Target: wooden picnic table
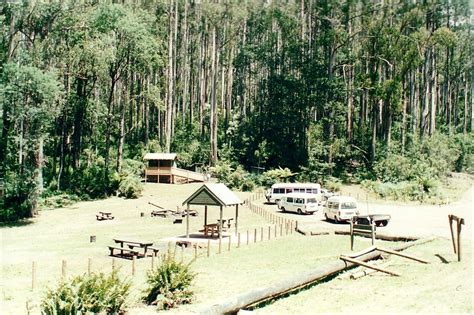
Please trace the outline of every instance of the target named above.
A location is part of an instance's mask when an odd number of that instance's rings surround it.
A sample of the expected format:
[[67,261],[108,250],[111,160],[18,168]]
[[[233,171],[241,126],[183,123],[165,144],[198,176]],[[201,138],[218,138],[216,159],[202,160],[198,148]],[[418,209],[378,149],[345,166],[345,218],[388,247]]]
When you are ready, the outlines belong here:
[[214,237],[214,234],[219,235],[219,225],[218,223],[214,223],[212,224],[208,224],[204,225],[204,229],[200,231],[204,232],[205,237],[206,236],[209,236]]
[[134,250],[136,250],[136,248],[142,248],[143,250],[143,254],[138,253],[138,255],[145,257],[146,257],[148,249],[149,249],[153,246],[153,242],[125,239],[113,238],[115,239],[113,239],[115,243],[120,244],[120,248]]
[[115,218],[113,217],[111,212],[107,212],[99,211],[99,213],[100,214],[96,215],[97,220],[111,220]]
[[[225,224],[226,225],[227,225],[227,228],[230,228],[231,226],[231,221],[235,219],[233,218],[223,218],[222,221],[223,228]],[[220,219],[216,220],[218,221],[218,224],[220,224]],[[226,223],[227,221],[227,224]]]

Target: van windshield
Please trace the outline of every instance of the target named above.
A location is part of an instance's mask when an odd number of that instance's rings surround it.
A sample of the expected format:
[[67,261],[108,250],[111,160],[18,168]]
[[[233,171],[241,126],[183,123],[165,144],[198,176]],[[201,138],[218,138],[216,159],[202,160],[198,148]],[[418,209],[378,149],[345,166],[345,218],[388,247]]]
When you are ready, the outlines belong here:
[[307,198],[307,203],[317,203],[317,202],[316,198]]
[[342,203],[341,204],[341,209],[353,209],[357,208],[357,206],[355,202],[344,202]]

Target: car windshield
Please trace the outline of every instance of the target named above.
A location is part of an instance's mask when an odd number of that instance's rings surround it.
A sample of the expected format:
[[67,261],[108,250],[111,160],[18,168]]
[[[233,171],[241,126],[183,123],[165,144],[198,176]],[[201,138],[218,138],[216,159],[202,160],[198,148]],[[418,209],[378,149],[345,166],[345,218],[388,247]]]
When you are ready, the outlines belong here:
[[307,201],[307,203],[317,203],[317,202],[316,198],[308,198]]
[[344,202],[342,203],[341,204],[341,209],[353,209],[357,208],[357,206],[355,202]]

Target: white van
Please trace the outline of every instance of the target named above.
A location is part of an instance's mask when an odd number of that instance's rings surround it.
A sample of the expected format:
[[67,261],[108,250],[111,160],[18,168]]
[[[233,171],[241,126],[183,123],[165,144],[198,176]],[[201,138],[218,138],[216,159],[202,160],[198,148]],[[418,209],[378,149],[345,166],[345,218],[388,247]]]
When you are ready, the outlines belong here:
[[269,203],[275,203],[282,198],[285,194],[292,193],[303,193],[312,194],[316,197],[318,201],[321,201],[322,196],[321,195],[321,188],[320,184],[310,183],[277,183],[272,185],[272,186],[266,193],[266,198]]
[[304,193],[289,193],[282,197],[278,202],[278,208],[283,212],[287,211],[296,212],[299,214],[312,214],[317,211],[318,211],[318,207],[319,203],[315,195]]
[[346,196],[333,196],[328,199],[323,209],[324,215],[327,221],[330,219],[336,222],[347,221],[351,220],[353,216],[359,215],[359,211],[358,209],[357,202],[354,198]]

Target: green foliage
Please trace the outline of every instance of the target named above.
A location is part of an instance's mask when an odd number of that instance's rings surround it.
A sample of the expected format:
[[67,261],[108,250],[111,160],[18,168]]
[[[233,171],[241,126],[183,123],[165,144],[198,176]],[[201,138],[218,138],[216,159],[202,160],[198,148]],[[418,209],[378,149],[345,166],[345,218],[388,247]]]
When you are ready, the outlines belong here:
[[128,280],[121,280],[116,272],[112,272],[109,276],[102,273],[78,276],[68,281],[61,280],[57,287],[53,289],[48,289],[41,303],[42,314],[49,315],[53,315],[62,314],[66,315],[92,313],[96,314],[103,312],[109,314],[117,314],[126,310],[127,300],[130,294],[131,282]]
[[286,182],[290,181],[290,179],[296,175],[296,174],[292,172],[289,168],[284,168],[278,167],[280,168],[270,170],[263,173],[263,176],[271,179],[275,181],[273,182]]
[[58,208],[71,205],[72,204],[80,200],[78,196],[65,193],[63,193],[55,194],[50,192],[48,193],[43,193],[41,198],[40,201],[40,205],[44,208]]
[[185,264],[181,262],[176,261],[174,256],[169,253],[169,254],[164,257],[160,265],[147,273],[147,282],[149,286],[145,293],[144,301],[149,304],[156,305],[158,309],[168,309],[180,304],[192,303],[194,293],[189,289],[195,276],[195,274],[191,272],[189,264]]
[[119,196],[122,196],[126,198],[139,198],[144,188],[140,177],[136,176],[137,175],[130,174],[121,179],[120,183],[118,188]]
[[105,178],[105,161],[101,156],[90,162],[89,165],[83,163],[79,169],[72,174],[68,190],[72,193],[78,195],[82,199],[92,199],[105,197],[115,191],[116,191],[119,183],[118,175],[113,173],[109,173],[108,178]]
[[36,189],[36,184],[32,178],[30,173],[18,174],[7,172],[5,179],[4,186],[5,194],[2,201],[2,207],[0,207],[0,222],[12,222],[30,216],[30,210],[32,206],[32,196],[34,196]]

